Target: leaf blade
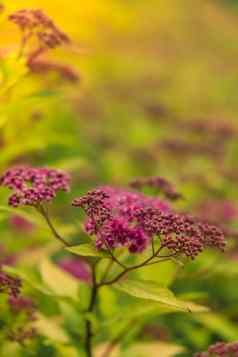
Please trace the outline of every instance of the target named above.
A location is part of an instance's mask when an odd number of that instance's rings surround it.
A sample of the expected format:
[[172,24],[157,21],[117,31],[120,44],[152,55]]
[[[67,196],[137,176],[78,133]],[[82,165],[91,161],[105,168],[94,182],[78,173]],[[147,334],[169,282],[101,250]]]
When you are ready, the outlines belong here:
[[181,300],[177,299],[171,290],[160,285],[152,281],[132,280],[126,280],[126,281],[115,283],[115,288],[137,298],[155,301],[162,304],[173,308],[178,311],[189,312],[203,312],[208,311],[206,307],[198,305],[194,303]]
[[95,257],[104,258],[110,258],[110,255],[105,251],[98,251],[93,244],[85,243],[79,245],[71,247],[67,247],[66,250],[74,254],[81,256]]
[[68,274],[51,262],[46,259],[41,262],[40,269],[41,274],[43,282],[57,295],[62,296],[68,297],[76,299],[78,298],[78,284],[76,280]]

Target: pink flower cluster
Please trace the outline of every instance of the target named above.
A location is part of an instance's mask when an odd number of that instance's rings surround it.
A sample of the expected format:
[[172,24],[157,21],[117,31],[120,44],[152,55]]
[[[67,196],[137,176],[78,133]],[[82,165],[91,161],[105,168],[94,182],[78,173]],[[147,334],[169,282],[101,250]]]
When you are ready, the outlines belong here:
[[27,205],[36,206],[46,201],[51,201],[56,195],[57,191],[61,190],[68,191],[69,189],[69,183],[70,179],[68,175],[63,172],[59,170],[44,168],[19,167],[8,170],[3,176],[0,177],[0,185],[5,186],[9,188],[15,192],[10,196],[9,201],[9,205],[16,207],[20,205]]
[[60,78],[67,80],[70,82],[74,83],[79,82],[80,78],[78,74],[74,69],[74,68],[68,65],[65,65],[54,61],[46,60],[36,58],[32,61],[28,61],[28,66],[33,73],[42,74],[46,74],[50,72],[54,72],[58,74]]
[[34,227],[33,223],[21,216],[16,214],[13,214],[9,219],[9,224],[12,230],[16,231],[14,232],[19,232],[25,235],[28,234],[32,233],[34,229]]
[[191,216],[183,214],[176,214],[172,212],[161,212],[161,210],[148,207],[150,208],[144,208],[136,212],[138,223],[149,234],[159,236],[162,246],[167,248],[175,254],[183,254],[193,259],[207,247],[213,247],[224,251],[225,243],[224,234],[218,227],[199,220]]
[[96,235],[97,237],[96,244],[97,248],[115,248],[121,246],[126,246],[132,254],[133,253],[142,252],[147,246],[150,243],[151,237],[136,220],[136,214],[140,208],[153,207],[165,211],[169,210],[168,204],[157,198],[148,197],[143,194],[106,186],[89,192],[84,196],[73,201],[74,206],[83,208],[88,217],[85,226],[86,231],[91,235]]
[[238,357],[238,342],[227,343],[227,344],[223,342],[219,342],[215,344],[211,346],[210,346],[207,352],[196,353],[194,356],[195,357],[210,357],[214,356],[219,357]]
[[232,201],[226,200],[213,199],[213,200],[210,199],[205,201],[201,203],[197,210],[199,216],[212,222],[216,222],[223,225],[227,225],[227,223],[230,223],[236,219],[237,219],[238,215],[238,210],[234,203]]
[[154,188],[158,190],[163,194],[164,194],[166,198],[173,201],[182,198],[182,195],[178,192],[177,191],[172,183],[162,177],[158,176],[154,176],[156,177],[150,177],[140,178],[135,180],[130,183],[130,186],[136,189],[141,189],[144,187],[149,187]]
[[20,312],[25,310],[28,311],[33,312],[34,310],[34,306],[33,302],[30,298],[22,296],[10,296],[9,299],[9,303],[11,307],[11,309],[15,312]]
[[68,36],[60,30],[48,16],[38,9],[23,9],[17,11],[9,16],[9,20],[15,23],[20,29],[20,30],[24,32],[25,39],[29,39],[34,34],[38,41],[41,48],[54,48],[63,44],[70,42]]
[[0,293],[5,293],[9,295],[9,297],[16,298],[17,298],[20,293],[21,283],[22,282],[18,279],[14,277],[13,277],[6,273],[2,271],[0,271]]
[[89,282],[91,281],[91,275],[89,267],[86,262],[79,258],[69,258],[67,257],[60,260],[59,265],[63,270],[75,277],[75,278],[88,283]]
[[1,244],[0,247],[0,269],[5,265],[10,265],[10,266],[15,264],[17,260],[17,254],[13,254],[8,252],[3,244]]
[[24,314],[24,319],[22,319],[22,323],[16,329],[10,330],[7,337],[9,340],[18,342],[22,344],[27,340],[29,340],[35,337],[37,333],[35,329],[31,326],[31,322],[36,319],[35,308],[33,301],[29,298],[21,295],[21,286],[22,288],[21,280],[10,275],[0,270],[0,293],[7,294],[8,298],[8,303],[11,311],[15,318],[19,314]]
[[108,201],[110,197],[109,193],[104,189],[95,189],[97,190],[90,191],[82,197],[76,198],[73,200],[72,205],[76,207],[82,207],[85,212],[91,219],[88,223],[93,231],[96,231],[96,227],[101,226],[106,220],[111,218],[111,208]]
[[96,235],[96,245],[98,249],[103,248],[108,248],[112,249],[121,246],[126,246],[131,253],[136,253],[141,252],[150,244],[152,237],[159,237],[162,248],[166,248],[174,255],[182,254],[193,259],[206,247],[213,247],[224,250],[225,242],[223,232],[218,228],[205,222],[200,221],[193,217],[182,214],[176,214],[171,211],[166,203],[157,198],[153,198],[140,193],[127,191],[110,187],[104,187],[89,192],[84,196],[73,201],[73,205],[84,209],[88,217],[85,226],[87,232],[91,235]]

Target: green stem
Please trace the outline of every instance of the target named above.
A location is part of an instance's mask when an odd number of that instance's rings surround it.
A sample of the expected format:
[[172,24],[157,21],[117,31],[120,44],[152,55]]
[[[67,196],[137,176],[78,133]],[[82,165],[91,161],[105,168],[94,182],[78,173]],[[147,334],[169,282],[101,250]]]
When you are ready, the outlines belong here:
[[157,257],[159,253],[163,248],[163,246],[160,246],[154,254],[141,263],[130,267],[125,268],[124,270],[115,277],[112,279],[108,281],[103,282],[103,281],[97,285],[98,287],[98,288],[105,285],[110,285],[118,281],[126,274],[132,271],[145,266],[149,263],[156,257]]
[[101,279],[101,281],[104,281],[108,275],[114,263],[114,260],[110,259],[108,264],[105,270]]
[[43,206],[39,206],[37,209],[40,214],[42,215],[51,231],[56,239],[57,239],[65,246],[69,247],[70,245],[57,231],[50,219],[49,215],[47,211]]
[[115,262],[124,269],[126,269],[126,266],[117,259],[114,255],[111,249],[106,240],[103,240],[104,244],[105,244],[109,254],[110,254],[111,257],[114,262]]
[[[96,269],[94,264],[92,267],[92,287],[91,296],[88,309],[87,308],[87,313],[92,313],[95,305],[97,295],[98,285],[97,287],[96,276]],[[86,323],[86,332],[85,345],[85,349],[87,356],[87,357],[91,357],[93,356],[92,347],[92,339],[93,335],[92,330],[92,324],[90,320],[87,320]]]

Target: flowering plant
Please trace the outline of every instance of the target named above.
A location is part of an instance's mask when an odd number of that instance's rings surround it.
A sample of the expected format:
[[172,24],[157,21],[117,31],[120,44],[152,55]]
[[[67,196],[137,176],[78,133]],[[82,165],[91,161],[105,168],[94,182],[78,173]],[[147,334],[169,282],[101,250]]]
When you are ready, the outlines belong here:
[[[165,11],[156,12],[147,2],[104,3],[99,0],[91,14],[91,4],[85,2],[69,7],[67,2],[46,5],[57,12],[57,23],[44,10],[32,8],[17,10],[14,3],[0,0],[1,39],[0,68],[0,116],[1,172],[10,167],[1,177],[0,228],[1,232],[0,255],[0,357],[56,356],[61,357],[147,357],[190,357],[198,350],[197,356],[212,357],[237,355],[237,311],[237,239],[236,181],[237,127],[230,120],[235,108],[230,91],[237,76],[228,76],[224,86],[217,82],[218,71],[222,68],[222,80],[233,70],[234,46],[218,46],[216,76],[205,76],[215,64],[200,54],[215,46],[192,46],[195,60],[188,67],[189,51],[182,57],[175,55],[183,49],[178,39],[183,32],[176,25],[191,18],[189,25],[196,35],[208,30],[208,25],[224,34],[227,13],[221,6],[225,1],[204,7],[202,13],[184,15],[185,6],[173,0],[173,17],[169,2],[162,6],[168,7],[169,21],[159,20]],[[199,78],[195,91],[180,80],[189,73],[189,82]],[[181,184],[181,190],[164,177],[150,175],[162,172]],[[69,36],[58,25],[67,21],[70,11]],[[39,168],[21,165],[26,162],[39,165],[48,161],[49,167]],[[84,71],[85,79],[81,89],[77,66]],[[228,110],[220,106],[223,90],[228,103]],[[209,103],[212,99],[212,112],[217,99],[219,105],[212,119]],[[137,52],[134,36],[143,39]],[[86,50],[80,59],[79,38]],[[229,29],[235,29],[235,17],[229,20]],[[72,173],[74,187],[70,193],[71,179],[65,171]],[[197,27],[196,16],[207,25]],[[216,39],[204,32],[203,40]],[[163,31],[166,36],[166,51],[160,50],[164,48]],[[211,21],[212,7],[217,10],[215,15]],[[137,65],[138,56],[147,56]],[[127,60],[133,52],[136,61]],[[224,234],[229,239],[225,250]],[[195,68],[199,69],[195,76],[190,76]],[[165,25],[172,22],[168,33]],[[131,22],[131,35],[126,37]],[[173,92],[173,83],[180,86]],[[130,180],[136,175],[146,176]],[[191,102],[191,113],[186,107]],[[227,39],[222,34],[219,41]]]
[[[81,306],[80,315],[83,322],[82,341],[79,343],[84,354],[89,357],[94,355],[94,347],[98,338],[93,322],[97,317],[97,308],[103,301],[101,291],[106,288],[113,288],[134,298],[145,300],[150,310],[163,307],[170,311],[194,312],[207,310],[203,307],[177,298],[168,288],[153,281],[137,278],[132,273],[144,269],[150,266],[171,261],[178,264],[184,264],[187,259],[194,259],[207,247],[215,248],[224,251],[225,241],[222,231],[217,227],[189,215],[175,212],[168,203],[157,197],[148,196],[140,192],[107,186],[103,186],[88,192],[80,197],[73,199],[72,205],[84,211],[87,219],[83,218],[84,241],[78,241],[74,244],[60,234],[52,221],[49,212],[49,205],[60,190],[69,191],[70,181],[69,175],[59,170],[48,168],[16,167],[5,172],[0,179],[0,185],[13,191],[9,198],[9,205],[15,208],[26,206],[30,206],[43,217],[53,235],[63,246],[66,251],[84,259],[86,272],[80,275],[81,280],[86,281],[81,286],[78,298],[81,302],[81,297],[86,294],[85,307]],[[2,292],[6,291],[10,294],[9,301],[15,310],[32,308],[32,303],[25,298],[19,296],[19,282],[13,277],[8,276],[3,270],[0,283]],[[19,330],[15,340],[24,341],[30,338],[34,339],[37,334],[37,322],[40,316],[34,313],[34,319],[30,319],[30,330]],[[61,290],[60,281],[50,281],[49,277],[52,273],[52,262],[44,263],[41,273],[46,279],[51,288],[56,289],[57,295],[61,295],[65,287]],[[61,266],[65,271],[72,274],[77,278],[77,264],[63,261]],[[115,343],[113,338],[103,355],[108,356]],[[75,293],[75,285],[71,283],[66,295],[72,298],[71,294]],[[61,275],[54,271],[55,278],[61,279]],[[25,276],[20,274],[24,280]]]

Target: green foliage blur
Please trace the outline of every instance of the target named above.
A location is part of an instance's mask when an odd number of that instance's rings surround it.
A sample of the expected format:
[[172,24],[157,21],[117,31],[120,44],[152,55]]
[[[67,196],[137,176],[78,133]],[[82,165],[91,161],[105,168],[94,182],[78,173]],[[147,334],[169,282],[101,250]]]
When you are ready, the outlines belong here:
[[[145,1],[95,0],[78,2],[74,0],[14,0],[1,2],[6,7],[0,15],[1,36],[0,41],[0,166],[1,172],[14,165],[23,164],[61,168],[72,175],[72,188],[69,194],[61,193],[51,207],[52,216],[62,234],[76,244],[88,241],[81,229],[80,212],[71,208],[71,199],[101,184],[125,186],[132,180],[139,177],[160,175],[172,181],[184,198],[173,205],[177,210],[194,213],[222,225],[227,233],[227,247],[225,253],[207,251],[194,261],[182,266],[169,262],[131,274],[131,278],[150,280],[170,289],[183,301],[194,301],[192,312],[183,312],[159,303],[147,304],[137,297],[126,294],[125,290],[102,288],[96,316],[87,316],[92,322],[97,345],[94,356],[107,357],[102,354],[108,343],[120,335],[121,351],[116,340],[112,357],[175,356],[190,357],[197,351],[206,350],[209,345],[217,341],[238,341],[238,240],[238,140],[237,116],[238,112],[237,90],[238,78],[238,12],[237,1],[219,1],[157,0]],[[81,341],[85,335],[82,314],[88,300],[88,286],[62,271],[55,262],[69,255],[53,238],[42,220],[37,218],[30,209],[11,210],[7,205],[8,192],[0,189],[0,229],[1,235],[0,256],[17,256],[16,264],[5,269],[19,276],[24,281],[24,291],[37,305],[36,327],[41,335],[26,346],[10,341],[0,330],[0,356],[28,357],[33,356],[84,356]],[[40,8],[51,17],[72,40],[70,44],[48,52],[45,58],[73,69],[78,77],[74,82],[54,71],[43,73],[31,73],[24,59],[18,57],[20,34],[16,26],[8,21],[8,14],[25,7]],[[16,321],[6,307],[0,318],[0,326],[9,326],[13,329],[25,319],[23,315]],[[19,230],[12,220],[17,214],[33,226],[28,232]],[[207,306],[209,311],[197,312],[195,306]],[[0,295],[1,307],[6,305],[5,297]],[[227,212],[223,205],[232,207],[232,214]],[[214,206],[224,207],[213,211]]]

